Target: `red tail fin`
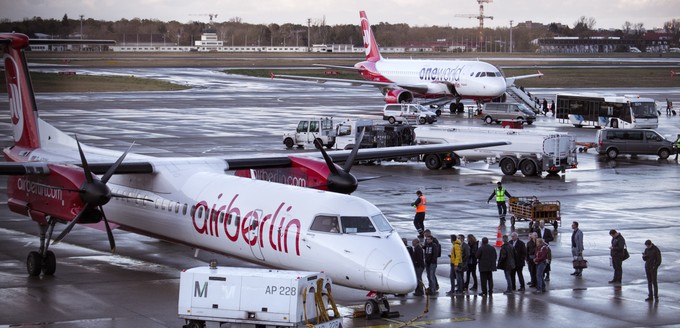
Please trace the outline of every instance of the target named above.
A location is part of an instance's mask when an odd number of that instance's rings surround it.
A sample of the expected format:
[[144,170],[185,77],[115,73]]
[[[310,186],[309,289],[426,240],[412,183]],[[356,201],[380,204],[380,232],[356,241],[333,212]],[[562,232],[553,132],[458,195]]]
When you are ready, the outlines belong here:
[[377,42],[376,42],[366,15],[365,11],[360,11],[361,25],[364,43],[365,52],[366,56],[366,60],[374,62],[381,60],[382,58],[381,54],[380,54]]
[[11,115],[11,121],[14,131],[14,140],[16,145],[29,148],[36,148],[40,146],[37,122],[37,110],[31,81],[23,50],[29,46],[29,40],[27,36],[23,34],[11,33],[0,34],[0,52],[3,56],[8,97],[9,97],[9,107]]

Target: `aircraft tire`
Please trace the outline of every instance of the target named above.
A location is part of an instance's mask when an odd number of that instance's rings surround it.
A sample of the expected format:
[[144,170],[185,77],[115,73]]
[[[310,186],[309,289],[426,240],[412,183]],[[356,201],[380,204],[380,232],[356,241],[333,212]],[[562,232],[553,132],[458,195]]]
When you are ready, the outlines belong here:
[[366,315],[368,319],[375,319],[380,317],[380,311],[379,306],[376,300],[371,299],[366,301],[364,308]]
[[55,254],[51,251],[48,250],[43,260],[42,265],[42,271],[44,275],[49,276],[53,276],[56,271],[56,258]]
[[31,251],[28,255],[27,260],[27,270],[29,275],[32,276],[39,276],[42,270],[42,264],[43,260],[41,254],[35,251]]

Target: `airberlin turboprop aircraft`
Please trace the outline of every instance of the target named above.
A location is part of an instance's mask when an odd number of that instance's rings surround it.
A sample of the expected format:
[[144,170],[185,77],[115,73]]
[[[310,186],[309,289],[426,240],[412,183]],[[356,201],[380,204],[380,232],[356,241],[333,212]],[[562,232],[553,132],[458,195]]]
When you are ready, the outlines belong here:
[[379,48],[371,29],[365,11],[360,11],[361,25],[363,36],[366,60],[356,64],[352,67],[325,65],[315,65],[330,68],[357,71],[366,81],[331,78],[322,78],[272,74],[272,78],[281,78],[298,80],[315,81],[320,83],[329,82],[342,82],[354,85],[368,85],[380,88],[383,94],[386,103],[396,103],[411,102],[416,98],[426,98],[440,100],[455,99],[457,103],[452,103],[450,109],[452,113],[457,109],[462,112],[464,105],[458,101],[463,98],[487,101],[501,96],[506,92],[507,86],[514,84],[514,80],[532,77],[541,77],[542,73],[505,78],[501,72],[494,66],[488,63],[480,61],[441,60],[386,59],[379,53]]
[[[56,256],[49,246],[56,223],[68,224],[54,240],[61,241],[77,223],[104,223],[112,251],[116,245],[111,226],[276,268],[325,272],[338,284],[379,293],[407,293],[416,287],[415,274],[408,254],[398,234],[378,208],[367,201],[348,194],[356,189],[357,181],[348,171],[355,160],[408,155],[499,145],[507,142],[491,142],[453,146],[433,145],[335,152],[329,154],[322,150],[325,162],[318,158],[295,156],[237,159],[205,158],[159,158],[86,146],[39,118],[24,52],[30,42],[24,34],[0,34],[0,51],[3,57],[15,145],[4,150],[5,163],[0,163],[0,174],[8,175],[8,206],[12,211],[29,217],[41,227],[40,248],[28,254],[27,267],[29,275],[53,275],[56,270]],[[275,170],[289,177],[276,180],[290,183],[302,179],[308,188],[226,174],[225,170]],[[346,162],[344,169],[333,162]]]

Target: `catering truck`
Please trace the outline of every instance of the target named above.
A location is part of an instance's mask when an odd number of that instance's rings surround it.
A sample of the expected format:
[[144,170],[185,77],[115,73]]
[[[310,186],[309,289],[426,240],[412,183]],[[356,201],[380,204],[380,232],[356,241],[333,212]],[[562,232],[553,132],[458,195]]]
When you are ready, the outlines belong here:
[[465,143],[487,141],[510,141],[509,145],[463,150],[445,154],[429,154],[424,156],[423,160],[429,169],[436,169],[458,165],[466,162],[485,161],[490,164],[498,163],[504,175],[514,175],[518,169],[526,176],[540,175],[545,171],[552,175],[577,166],[577,148],[575,138],[566,134],[547,134],[535,131],[528,131],[511,129],[459,127],[417,127],[416,132],[416,142],[421,144],[442,143]]
[[219,327],[225,323],[238,324],[242,327],[303,327],[338,328],[342,326],[342,319],[331,294],[331,279],[323,273],[250,268],[222,267],[212,265],[184,270],[180,275],[178,310],[178,316],[186,322],[185,328]]

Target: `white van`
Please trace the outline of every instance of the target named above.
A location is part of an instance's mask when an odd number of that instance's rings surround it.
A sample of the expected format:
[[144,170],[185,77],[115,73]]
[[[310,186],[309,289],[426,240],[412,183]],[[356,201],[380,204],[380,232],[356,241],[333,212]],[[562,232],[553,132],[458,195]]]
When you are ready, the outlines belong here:
[[410,104],[385,104],[383,111],[383,119],[388,121],[391,124],[406,122],[407,123],[427,124],[426,123],[432,124],[437,121],[437,115],[422,105],[409,103]]

